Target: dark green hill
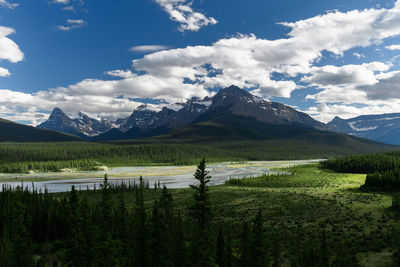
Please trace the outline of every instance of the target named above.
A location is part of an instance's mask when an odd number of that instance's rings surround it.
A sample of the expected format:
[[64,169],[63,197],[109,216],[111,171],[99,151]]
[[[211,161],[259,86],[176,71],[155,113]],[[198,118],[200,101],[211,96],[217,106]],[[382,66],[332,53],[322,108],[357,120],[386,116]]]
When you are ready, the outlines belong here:
[[359,154],[400,149],[399,147],[388,145],[370,140],[333,132],[320,130],[314,128],[306,125],[297,123],[287,124],[272,124],[264,123],[252,117],[239,116],[223,110],[214,110],[208,112],[201,116],[193,123],[183,127],[173,130],[167,134],[151,138],[126,141],[119,141],[119,143],[176,143],[199,144],[210,146],[232,152],[239,156],[253,160],[294,159],[319,158],[330,158],[342,155],[355,154]]
[[0,118],[0,142],[48,142],[71,141],[76,141],[80,140],[78,137],[54,131],[42,129],[37,128],[16,123],[6,120]]

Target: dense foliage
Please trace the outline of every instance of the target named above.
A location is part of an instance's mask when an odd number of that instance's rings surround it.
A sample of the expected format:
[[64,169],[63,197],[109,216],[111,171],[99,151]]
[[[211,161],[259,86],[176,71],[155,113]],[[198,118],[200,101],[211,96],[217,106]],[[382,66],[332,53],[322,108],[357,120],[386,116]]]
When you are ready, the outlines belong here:
[[224,151],[210,147],[197,145],[181,144],[162,144],[120,145],[91,143],[73,142],[71,143],[4,143],[0,144],[0,172],[7,173],[27,172],[31,170],[43,172],[50,171],[59,171],[65,168],[74,168],[84,170],[88,170],[95,169],[98,165],[117,166],[126,166],[149,165],[156,164],[185,165],[196,164],[205,156],[211,161],[239,160],[242,159]]
[[355,173],[364,173],[368,175],[362,188],[375,189],[387,191],[400,191],[400,152],[387,152],[385,153],[381,153],[366,155],[356,155],[344,157],[342,158],[332,159],[322,162],[322,167],[330,169],[338,172]]
[[[0,195],[0,266],[7,266],[207,266],[279,266],[289,263],[293,266],[358,266],[350,244],[339,243],[333,239],[335,230],[321,226],[317,233],[307,233],[300,231],[290,233],[285,226],[266,224],[265,210],[259,209],[250,220],[238,217],[235,223],[213,219],[213,214],[219,214],[211,200],[207,182],[209,178],[202,162],[198,167],[195,177],[200,183],[190,189],[190,200],[179,204],[167,189],[151,189],[141,180],[139,184],[127,184],[113,185],[109,184],[106,177],[101,189],[97,191],[77,191],[73,188],[68,194],[53,194],[4,187]],[[148,201],[147,195],[157,193],[154,201]],[[376,239],[364,242],[376,244]],[[128,205],[126,199],[135,199]],[[293,241],[287,243],[287,238]]]
[[392,148],[388,146],[371,144],[367,147],[357,144],[355,140],[345,138],[337,140],[311,138],[302,140],[282,139],[249,141],[245,140],[228,141],[198,140],[169,140],[166,144],[164,139],[153,139],[129,141],[114,143],[96,143],[80,142],[58,143],[0,143],[0,172],[15,173],[33,171],[45,172],[50,171],[59,171],[66,168],[70,169],[91,170],[99,166],[104,165],[112,167],[119,166],[162,165],[194,165],[204,157],[210,162],[259,160],[284,160],[330,158],[356,153],[363,153]]
[[400,152],[386,152],[384,153],[380,153],[364,155],[354,155],[333,159],[328,160],[321,163],[324,168],[332,169],[337,172],[348,173],[367,173],[382,172],[393,169],[396,167],[400,166]]

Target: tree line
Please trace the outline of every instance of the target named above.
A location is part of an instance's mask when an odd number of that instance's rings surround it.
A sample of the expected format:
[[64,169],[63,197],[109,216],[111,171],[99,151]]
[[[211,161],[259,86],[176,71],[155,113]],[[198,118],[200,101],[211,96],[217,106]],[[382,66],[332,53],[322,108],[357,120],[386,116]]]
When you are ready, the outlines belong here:
[[124,145],[96,143],[71,142],[69,143],[4,143],[0,144],[0,173],[22,173],[30,171],[48,172],[49,171],[59,171],[65,168],[73,168],[81,170],[87,170],[96,169],[96,166],[102,165],[113,166],[131,166],[156,164],[185,165],[197,164],[203,157],[207,157],[211,161],[240,160],[244,158],[232,156],[229,152],[205,146],[186,144],[146,144]]
[[[68,194],[52,194],[35,190],[29,191],[20,187],[15,189],[5,186],[0,193],[0,266],[199,266],[203,267],[214,266],[226,267],[233,266],[280,266],[288,260],[284,258],[284,247],[280,244],[281,234],[265,227],[261,208],[252,220],[241,222],[240,231],[235,231],[228,222],[214,222],[213,206],[210,200],[208,184],[211,178],[205,168],[205,161],[202,159],[194,175],[199,183],[191,186],[192,200],[183,211],[177,209],[172,195],[166,187],[162,188],[158,199],[152,203],[146,203],[145,196],[151,190],[141,178],[139,184],[121,185],[110,185],[106,175],[103,183],[95,196],[78,191],[73,187]],[[296,250],[296,256],[290,259],[291,266],[358,266],[355,257],[346,251],[329,251],[325,229],[324,227],[318,240],[308,241],[307,245],[300,244]],[[134,194],[134,205],[127,205],[124,194]]]
[[400,191],[400,152],[387,152],[385,153],[380,153],[365,155],[353,155],[321,162],[321,167],[333,170],[337,172],[350,173],[363,173],[367,174],[365,184],[360,188],[369,189],[376,189],[386,191]]

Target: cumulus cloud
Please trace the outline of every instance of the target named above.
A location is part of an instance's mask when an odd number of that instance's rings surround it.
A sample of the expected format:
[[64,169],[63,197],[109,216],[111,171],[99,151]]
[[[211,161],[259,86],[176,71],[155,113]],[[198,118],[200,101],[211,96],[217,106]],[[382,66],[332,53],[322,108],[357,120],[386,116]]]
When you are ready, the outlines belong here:
[[11,75],[11,74],[8,69],[7,69],[0,67],[0,77],[7,77]]
[[[71,85],[41,92],[46,100],[63,107],[69,108],[68,113],[80,106],[86,105],[89,98],[106,99],[98,102],[110,104],[115,100],[118,105],[135,106],[127,99],[132,98],[153,98],[172,103],[194,96],[202,97],[211,95],[209,89],[228,86],[232,84],[252,90],[255,94],[266,97],[290,97],[293,91],[304,86],[317,86],[321,91],[306,97],[322,105],[348,107],[355,109],[354,103],[364,103],[373,107],[399,100],[395,93],[385,93],[379,98],[379,91],[387,90],[397,82],[398,73],[389,72],[390,64],[374,62],[355,65],[333,66],[320,66],[323,52],[327,51],[339,57],[347,51],[356,47],[365,47],[381,43],[387,38],[400,35],[400,0],[391,8],[356,10],[345,12],[334,11],[307,19],[294,22],[283,22],[282,25],[290,28],[288,37],[274,40],[258,38],[254,35],[239,35],[235,37],[222,39],[208,45],[165,50],[151,53],[132,61],[132,70],[127,71],[119,70],[107,72],[108,75],[119,78],[111,80],[87,79]],[[174,11],[180,5],[188,5],[185,0],[157,0],[162,7],[170,6]],[[315,107],[306,112],[319,112],[316,119],[330,114],[326,109]],[[92,105],[90,113],[102,112],[103,105]],[[302,86],[296,84],[294,77],[301,79]],[[183,23],[181,27],[190,27]],[[69,105],[70,100],[75,106]]]
[[193,2],[189,2],[186,0],[155,0],[155,2],[159,4],[169,15],[171,20],[178,22],[180,25],[178,29],[180,31],[198,31],[203,27],[209,25],[217,24],[219,22],[215,18],[211,17],[207,17],[203,14],[199,12],[194,11],[191,6]]
[[61,25],[57,26],[57,28],[58,30],[67,32],[72,30],[75,29],[84,27],[86,24],[86,22],[84,20],[80,19],[67,19],[66,24],[67,25]]
[[391,50],[400,50],[400,45],[392,45],[388,46],[385,46],[386,49]]
[[[17,44],[8,37],[10,35],[16,32],[15,31],[14,29],[8,27],[0,26],[0,61],[2,60],[6,60],[10,62],[15,63],[22,61],[24,59],[24,55]],[[10,76],[10,72],[7,69],[3,68],[0,67],[0,77]]]
[[169,46],[161,45],[143,45],[139,46],[135,46],[130,48],[129,50],[132,52],[155,52],[170,49],[170,47]]
[[110,76],[121,78],[127,79],[128,78],[132,78],[136,76],[131,70],[111,70],[113,71],[108,71],[104,74],[106,74]]
[[16,3],[11,3],[6,0],[0,0],[0,6],[2,6],[8,8],[13,9],[18,6],[20,5]]
[[357,89],[366,93],[366,97],[371,100],[385,100],[398,99],[400,102],[400,71],[392,71],[394,72],[384,73],[376,76],[377,80],[375,83],[368,85],[358,86]]
[[391,101],[386,103],[372,103],[366,104],[362,106],[357,107],[349,104],[321,103],[304,111],[309,114],[316,119],[326,123],[330,121],[335,117],[338,116],[343,119],[348,119],[368,114],[369,115],[380,114],[393,113],[395,110],[400,111],[400,102]]
[[380,62],[374,62],[370,63],[366,63],[359,65],[346,65],[339,67],[331,65],[327,65],[322,67],[312,67],[310,70],[309,75],[303,77],[300,81],[310,84],[311,86],[315,86],[323,88],[329,86],[346,86],[353,85],[357,86],[366,85],[371,85],[376,84],[377,80],[375,76],[375,72],[379,71],[380,72],[388,70],[390,66]]
[[121,117],[126,117],[130,115],[133,109],[137,108],[142,103],[123,98],[118,98],[103,96],[79,95],[71,95],[60,90],[55,90],[41,91],[31,94],[3,89],[0,89],[0,117],[11,120],[18,121],[29,121],[31,125],[36,125],[42,122],[48,118],[49,114],[42,111],[44,110],[51,111],[56,105],[69,113],[77,113],[83,111],[89,114],[93,114],[110,119],[115,119]]

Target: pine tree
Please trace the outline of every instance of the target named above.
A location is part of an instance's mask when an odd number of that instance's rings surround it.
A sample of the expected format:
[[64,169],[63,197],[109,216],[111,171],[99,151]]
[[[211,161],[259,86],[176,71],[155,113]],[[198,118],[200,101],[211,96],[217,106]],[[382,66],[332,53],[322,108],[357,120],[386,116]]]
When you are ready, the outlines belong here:
[[194,175],[195,179],[199,181],[199,185],[189,185],[194,191],[193,195],[194,201],[190,208],[190,215],[194,222],[194,232],[196,235],[193,239],[193,256],[198,266],[207,267],[213,265],[212,260],[212,255],[209,232],[209,229],[212,218],[212,211],[211,204],[209,200],[208,189],[209,191],[208,184],[211,178],[208,171],[206,171],[205,158],[199,164]]
[[228,267],[232,267],[233,265],[233,258],[232,243],[232,239],[231,234],[228,234],[226,249],[226,255],[225,266]]
[[85,196],[82,201],[81,204],[81,208],[80,212],[81,216],[81,229],[83,237],[82,242],[83,242],[82,247],[85,254],[85,261],[81,262],[79,266],[93,266],[92,261],[93,263],[94,250],[93,252],[94,240],[94,231],[91,210],[91,206],[90,208],[88,198],[89,197]]
[[140,177],[140,182],[138,187],[136,191],[136,199],[134,213],[134,224],[135,230],[134,243],[133,245],[134,249],[133,254],[134,252],[134,262],[136,266],[144,267],[148,266],[148,244],[147,217],[145,208],[144,203],[144,191],[145,185],[142,177]]
[[181,216],[179,212],[174,221],[175,228],[174,231],[174,252],[173,250],[174,266],[177,267],[182,267],[187,266],[187,254],[186,241],[184,231],[183,221]]
[[82,246],[84,243],[83,236],[81,230],[81,225],[82,225],[80,213],[80,208],[78,196],[74,184],[69,195],[68,208],[68,220],[69,232],[68,241],[69,245],[68,252],[68,258],[70,266],[79,266],[82,262],[86,262],[85,255],[85,251]]
[[128,240],[127,217],[127,216],[125,200],[122,193],[120,193],[119,198],[119,207],[117,216],[117,236],[119,255],[119,262],[121,266],[126,266],[128,262],[127,260],[128,258],[128,250],[127,246]]
[[250,236],[249,226],[247,222],[244,222],[242,227],[241,238],[241,259],[240,257],[241,266],[246,267],[244,266],[249,266],[250,261],[250,254],[249,239],[250,241],[249,234]]
[[14,204],[14,210],[11,215],[10,222],[11,246],[11,254],[6,256],[10,258],[12,262],[11,266],[32,266],[33,261],[32,248],[32,241],[26,226],[26,217],[25,219],[26,206],[18,199]]
[[225,262],[226,258],[225,243],[225,241],[223,233],[221,228],[219,228],[219,231],[217,239],[216,250],[216,263],[217,263],[219,267],[224,267],[226,266]]
[[257,213],[255,219],[253,220],[250,238],[250,249],[249,247],[250,255],[250,266],[259,267],[267,266],[267,258],[266,260],[267,253],[265,243],[265,230],[263,225],[263,221],[262,212],[260,208]]
[[100,206],[101,214],[100,229],[98,229],[99,236],[96,257],[97,262],[98,260],[98,265],[105,266],[115,266],[117,261],[116,258],[116,248],[115,243],[113,237],[113,222],[112,211],[113,205],[111,197],[111,192],[110,185],[108,181],[107,173],[104,178],[104,182],[101,186],[102,195],[101,196]]
[[151,266],[172,266],[172,264],[169,253],[167,235],[167,228],[165,224],[165,221],[161,212],[159,208],[159,202],[155,201],[153,205],[152,215],[151,220],[151,227],[150,231],[151,235],[150,242],[150,260]]

